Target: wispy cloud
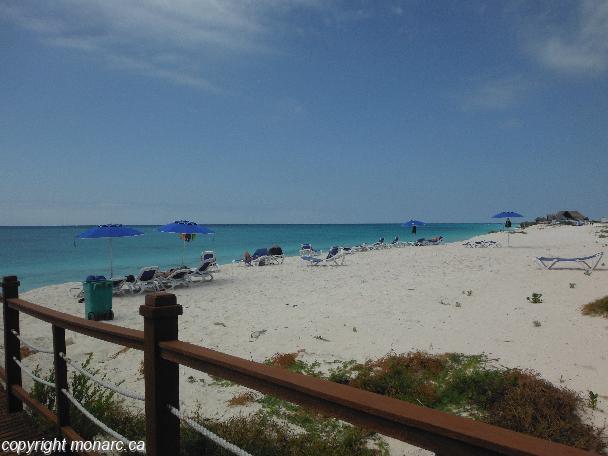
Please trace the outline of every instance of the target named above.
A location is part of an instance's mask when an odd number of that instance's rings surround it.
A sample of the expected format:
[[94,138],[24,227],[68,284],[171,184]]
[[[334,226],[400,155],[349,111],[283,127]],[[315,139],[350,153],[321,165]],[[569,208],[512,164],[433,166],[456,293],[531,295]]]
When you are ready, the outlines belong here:
[[458,99],[464,110],[500,110],[509,108],[515,105],[530,88],[530,83],[523,77],[519,75],[486,79],[482,81],[477,81],[458,95]]
[[550,32],[543,36],[537,32],[533,34],[528,44],[534,56],[544,65],[549,68],[569,73],[590,74],[597,74],[608,70],[608,0],[584,0],[574,4],[579,8],[572,23],[565,21],[559,24],[548,24]]
[[301,8],[315,12],[334,11],[334,3],[315,0],[262,0],[255,2],[235,0],[149,0],[134,2],[119,0],[58,0],[43,3],[30,0],[17,1],[0,3],[0,20],[8,21],[39,36],[44,43],[90,54],[110,67],[166,80],[176,84],[211,91],[221,90],[209,78],[204,69],[212,62],[225,62],[246,53],[271,54],[276,53],[277,32],[289,29],[281,24],[287,13]]

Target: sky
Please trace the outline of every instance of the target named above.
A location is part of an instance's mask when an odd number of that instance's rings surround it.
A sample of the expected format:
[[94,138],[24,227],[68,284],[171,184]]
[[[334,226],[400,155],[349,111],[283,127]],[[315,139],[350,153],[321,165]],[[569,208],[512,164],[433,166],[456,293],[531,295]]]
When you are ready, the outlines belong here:
[[495,212],[515,210],[530,218],[561,210],[578,210],[594,218],[608,215],[608,0],[489,1],[235,0],[56,0],[52,1],[0,0],[0,225],[54,225],[107,223],[162,224],[179,218],[205,223],[342,223],[397,222],[414,218],[432,222],[488,222]]

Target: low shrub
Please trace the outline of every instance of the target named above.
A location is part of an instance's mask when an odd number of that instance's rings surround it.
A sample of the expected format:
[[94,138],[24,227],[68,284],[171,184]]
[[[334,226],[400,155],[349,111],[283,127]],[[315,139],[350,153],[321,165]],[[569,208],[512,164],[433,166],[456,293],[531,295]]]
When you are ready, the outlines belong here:
[[606,296],[583,306],[581,311],[583,315],[594,316],[602,316],[608,319],[608,296]]

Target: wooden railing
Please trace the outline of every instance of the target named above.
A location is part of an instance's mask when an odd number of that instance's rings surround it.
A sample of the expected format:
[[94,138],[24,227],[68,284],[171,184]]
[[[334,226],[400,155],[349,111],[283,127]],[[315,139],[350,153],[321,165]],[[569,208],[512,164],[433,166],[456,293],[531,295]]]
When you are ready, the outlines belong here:
[[[86,320],[19,299],[18,289],[19,283],[15,276],[6,276],[2,281],[3,299],[6,398],[10,412],[21,411],[23,403],[56,424],[59,432],[69,440],[83,440],[70,425],[69,404],[60,391],[68,388],[67,365],[59,354],[65,351],[65,329],[109,342],[144,351],[146,453],[151,456],[178,455],[180,445],[180,420],[170,412],[168,405],[179,409],[179,364],[214,375],[346,421],[434,452],[438,455],[490,455],[583,456],[591,453],[462,417],[449,414],[329,381],[290,372],[286,370],[250,361],[178,340],[178,317],[183,311],[174,294],[158,293],[147,295],[139,311],[144,319],[144,331],[124,328],[110,324]],[[19,332],[19,315],[20,311],[52,325],[56,395],[56,414],[30,397],[22,387],[21,371],[12,358],[20,359],[20,341],[12,332]]]

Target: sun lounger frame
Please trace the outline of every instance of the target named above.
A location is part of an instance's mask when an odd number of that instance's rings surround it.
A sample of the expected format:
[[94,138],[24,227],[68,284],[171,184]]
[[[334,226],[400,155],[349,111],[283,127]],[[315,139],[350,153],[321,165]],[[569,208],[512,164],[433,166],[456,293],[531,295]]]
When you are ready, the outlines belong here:
[[[578,264],[582,264],[586,266],[588,270],[592,271],[596,269],[600,262],[603,256],[604,252],[600,252],[593,255],[588,256],[584,257],[566,258],[558,257],[537,257],[538,261],[547,269],[552,269],[556,265],[563,262],[574,262]],[[592,265],[590,260],[594,258],[598,258]],[[546,264],[551,263],[548,265]]]

